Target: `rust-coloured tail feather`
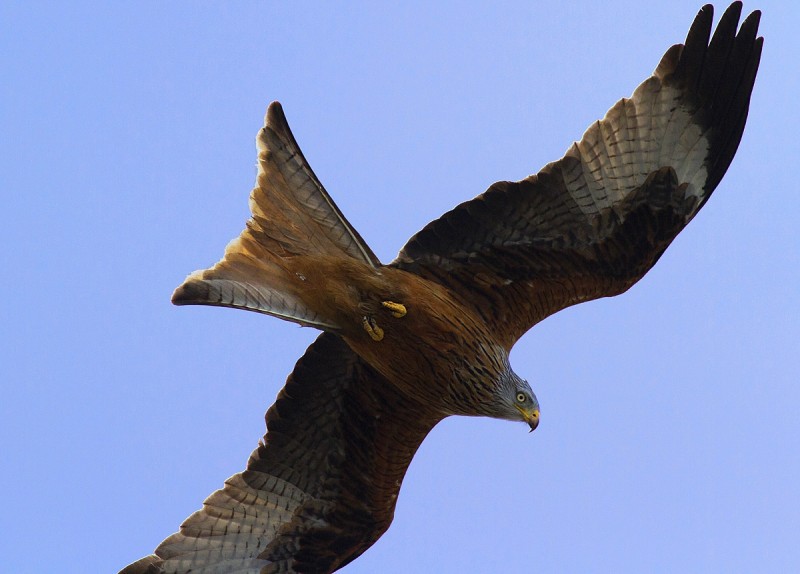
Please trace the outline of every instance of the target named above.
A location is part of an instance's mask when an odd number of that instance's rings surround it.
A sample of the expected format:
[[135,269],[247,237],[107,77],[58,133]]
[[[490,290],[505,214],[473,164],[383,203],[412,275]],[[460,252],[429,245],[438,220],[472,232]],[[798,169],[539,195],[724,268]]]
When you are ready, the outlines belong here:
[[268,185],[262,185],[262,175],[267,180],[271,173],[262,164],[269,156],[287,183],[291,197],[287,199],[291,206],[287,215],[299,208],[308,228],[315,233],[304,239],[314,241],[318,238],[324,238],[331,242],[331,246],[356,259],[361,260],[373,267],[378,267],[382,264],[358,233],[346,219],[322,185],[304,157],[288,125],[280,103],[276,101],[271,103],[267,111],[264,128],[259,132],[257,139],[260,166],[257,186],[251,195],[251,209],[257,221],[264,223],[259,216],[265,210],[268,221],[277,215],[272,209],[276,194],[283,191],[280,187],[275,189]]
[[242,234],[227,246],[223,259],[209,269],[193,272],[173,294],[172,301],[178,305],[198,304],[239,308],[268,314],[304,325],[334,331],[340,327],[314,310],[314,301],[308,301],[309,286],[304,276],[293,269],[293,259],[300,256],[308,256],[331,260],[357,260],[375,268],[381,263],[360,236],[344,217],[314,174],[291,133],[279,103],[273,102],[268,109],[264,126],[257,135],[258,159],[258,172],[256,185],[250,196],[251,218]]

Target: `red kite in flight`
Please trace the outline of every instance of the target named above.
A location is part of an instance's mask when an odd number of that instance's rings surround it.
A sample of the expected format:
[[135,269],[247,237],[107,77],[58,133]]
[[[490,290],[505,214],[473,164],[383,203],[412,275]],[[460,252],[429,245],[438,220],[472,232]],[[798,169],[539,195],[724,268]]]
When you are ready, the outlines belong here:
[[571,305],[625,292],[645,274],[709,198],[730,165],[743,133],[764,39],[757,36],[760,12],[751,13],[738,28],[741,2],[729,6],[711,37],[713,9],[709,4],[698,13],[684,44],[670,47],[650,77],[615,105],[557,160],[521,182],[496,182],[485,193],[453,209],[412,237],[392,263],[383,266],[334,203],[303,157],[277,102],[269,106],[264,127],[257,136],[259,173],[249,201],[252,215],[241,235],[227,246],[223,259],[208,270],[192,273],[173,295],[173,303],[227,306],[264,313],[324,331],[301,358],[266,416],[267,432],[242,472],[233,476],[150,555],[123,569],[123,574],[332,572],[358,557],[389,528],[404,473],[422,440],[439,421],[451,415],[478,415],[526,422],[532,431],[539,423],[539,402],[527,382],[510,370],[509,353],[516,341],[537,322]]

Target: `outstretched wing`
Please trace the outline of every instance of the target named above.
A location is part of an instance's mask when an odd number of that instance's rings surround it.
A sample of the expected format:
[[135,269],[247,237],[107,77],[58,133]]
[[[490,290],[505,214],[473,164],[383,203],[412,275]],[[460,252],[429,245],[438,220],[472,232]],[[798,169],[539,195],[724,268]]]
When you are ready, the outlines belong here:
[[742,135],[764,39],[756,37],[760,12],[751,13],[736,33],[742,6],[737,1],[726,10],[709,44],[714,9],[709,4],[701,9],[690,29],[685,45],[675,45],[666,52],[653,75],[636,89],[630,99],[622,99],[576,143],[571,146],[564,157],[520,182],[496,182],[481,196],[460,205],[426,227],[410,239],[392,264],[443,284],[466,297],[468,303],[484,315],[508,348],[533,325],[559,310],[581,302],[624,292],[644,275],[707,200],[729,167]]
[[274,404],[266,413],[267,433],[248,461],[246,470],[229,478],[222,489],[215,492],[180,526],[180,531],[166,538],[153,554],[126,567],[120,574],[213,573],[332,572],[359,556],[383,534],[391,523],[399,488],[408,466],[419,445],[439,418],[404,396],[367,365],[336,335],[324,333],[312,344],[296,366]]

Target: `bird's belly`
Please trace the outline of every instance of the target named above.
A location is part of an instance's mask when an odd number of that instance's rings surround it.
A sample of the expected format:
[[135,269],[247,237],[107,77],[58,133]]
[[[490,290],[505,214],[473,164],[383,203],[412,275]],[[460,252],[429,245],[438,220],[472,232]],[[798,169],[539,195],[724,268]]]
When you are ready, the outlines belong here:
[[438,285],[420,284],[423,280],[416,278],[409,288],[407,284],[391,295],[408,311],[399,319],[382,307],[374,314],[374,322],[383,330],[383,338],[376,342],[363,327],[346,333],[344,337],[350,347],[403,393],[444,414],[474,414],[465,410],[454,397],[463,396],[467,386],[480,382],[475,379],[496,377],[503,366],[502,349],[493,339],[485,323]]

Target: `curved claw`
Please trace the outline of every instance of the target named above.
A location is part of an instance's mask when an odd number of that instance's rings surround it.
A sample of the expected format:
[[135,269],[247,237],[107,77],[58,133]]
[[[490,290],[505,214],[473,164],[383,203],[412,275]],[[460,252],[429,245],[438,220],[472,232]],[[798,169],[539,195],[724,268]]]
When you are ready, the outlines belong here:
[[375,320],[370,316],[364,316],[362,321],[362,325],[364,329],[375,342],[381,341],[384,337],[384,331],[380,328]]
[[397,303],[390,301],[383,301],[382,306],[389,310],[395,318],[400,318],[404,317],[407,313],[407,309],[403,304]]

